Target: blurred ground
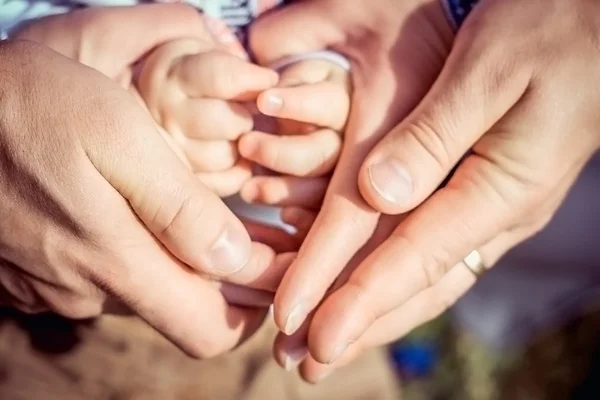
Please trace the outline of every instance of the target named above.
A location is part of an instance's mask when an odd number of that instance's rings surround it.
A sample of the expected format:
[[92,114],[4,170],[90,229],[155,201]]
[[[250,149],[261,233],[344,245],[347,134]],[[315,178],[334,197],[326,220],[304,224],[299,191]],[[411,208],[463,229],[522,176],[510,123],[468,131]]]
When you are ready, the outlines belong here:
[[189,358],[137,318],[107,316],[95,320],[74,322],[49,314],[30,316],[10,311],[0,311],[0,400],[7,400],[375,400],[393,400],[398,398],[398,382],[391,367],[385,349],[376,349],[333,375],[321,385],[314,386],[305,383],[294,373],[284,371],[273,361],[271,349],[275,332],[274,324],[267,323],[246,343],[234,351],[213,359],[201,361]]
[[600,399],[600,310],[591,310],[561,329],[545,333],[523,348],[500,352],[492,351],[481,344],[476,338],[454,328],[447,314],[419,329],[393,347],[395,356],[402,382],[404,400],[531,400]]
[[[181,399],[254,400],[383,400],[387,399],[424,400],[575,400],[600,399],[600,310],[589,310],[584,316],[573,321],[563,328],[542,335],[522,349],[498,352],[487,348],[473,336],[456,329],[447,314],[419,329],[392,347],[389,359],[381,349],[372,353],[327,381],[324,385],[315,387],[304,384],[294,375],[285,372],[272,362],[270,355],[273,327],[267,327],[249,343],[233,353],[205,362],[189,359],[147,327],[135,319],[103,318],[97,321],[73,322],[52,315],[28,316],[13,312],[0,312],[0,400],[100,399],[105,400],[177,400]],[[390,365],[396,366],[397,380]]]

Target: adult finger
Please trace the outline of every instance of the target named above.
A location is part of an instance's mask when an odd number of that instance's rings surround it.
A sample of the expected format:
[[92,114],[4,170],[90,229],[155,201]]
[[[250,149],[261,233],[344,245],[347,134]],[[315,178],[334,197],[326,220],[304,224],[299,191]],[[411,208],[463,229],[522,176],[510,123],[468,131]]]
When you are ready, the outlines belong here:
[[[344,285],[352,274],[365,258],[377,248],[390,234],[402,219],[403,217],[393,216],[395,217],[387,217],[380,221],[369,241],[359,250],[350,262],[336,278],[335,282],[327,289],[328,294],[334,293]],[[289,341],[285,339],[277,341],[276,351],[280,354],[281,360],[285,360],[287,353],[292,352],[298,347],[297,342],[303,340],[304,346],[308,349],[308,332],[305,328],[302,334],[295,333],[291,335],[296,339]],[[306,360],[305,364],[317,363],[310,354]],[[293,210],[295,214],[299,211],[301,220],[310,219],[302,215],[303,210]],[[305,321],[304,324],[309,324],[312,331],[312,323]],[[351,346],[350,350],[355,348]],[[285,337],[288,335],[281,334]]]
[[275,253],[272,248],[262,243],[252,242],[252,254],[250,259],[244,269],[228,277],[228,282],[247,287],[262,290],[274,292],[278,285],[283,275],[294,257],[294,253],[291,252],[279,254]]
[[240,192],[241,197],[247,202],[282,206],[301,206],[310,209],[315,209],[319,208],[323,201],[330,178],[326,177],[314,178],[304,178],[288,176],[256,176],[246,182]]
[[328,129],[321,129],[308,134],[297,136],[279,136],[256,131],[245,134],[239,139],[238,147],[240,154],[244,157],[276,172],[297,176],[306,176],[310,177],[319,176],[331,172],[337,161],[341,147],[341,138],[335,131]]
[[490,129],[523,95],[531,79],[532,71],[527,64],[507,60],[503,53],[504,47],[476,45],[459,37],[439,77],[427,95],[415,110],[377,145],[365,160],[359,176],[359,186],[364,199],[382,213],[397,214],[413,209],[429,196],[442,182],[456,164],[482,135]]
[[[355,79],[359,83],[355,86],[363,88],[361,95],[353,98],[353,112],[350,117],[344,148],[330,184],[320,212],[312,228],[299,251],[297,259],[293,262],[285,276],[276,294],[274,312],[275,321],[282,332],[290,335],[303,323],[304,319],[319,302],[335,279],[358,250],[366,243],[376,226],[379,216],[375,211],[364,202],[352,177],[357,177],[361,161],[379,137],[389,130],[401,116],[407,104],[415,103],[422,90],[408,86],[402,90],[390,86],[389,81],[396,78],[385,74],[375,74],[373,79],[361,76],[360,70],[356,70]],[[387,112],[390,103],[398,108],[398,116]],[[323,245],[328,249],[323,252]],[[395,97],[398,92],[401,96]]]
[[332,129],[338,131],[342,131],[345,125],[350,106],[350,98],[344,87],[338,83],[327,81],[311,84],[302,84],[292,87],[279,87],[262,92],[257,99],[257,104],[259,111],[268,116],[290,119]]
[[[335,350],[340,354],[334,354],[331,360],[318,362],[319,357],[307,357],[301,368],[301,374],[305,380],[316,383],[321,381],[330,375],[333,371],[346,365],[368,350],[391,342],[400,338],[418,326],[436,317],[442,312],[470,287],[475,281],[473,274],[462,265],[457,265],[434,287],[428,289],[409,300],[403,305],[376,320],[363,335],[354,342]],[[313,343],[317,341],[322,344],[322,337],[326,335],[321,329],[321,316],[311,327],[310,339],[311,346],[317,346]]]
[[[394,8],[395,13],[380,36],[376,34],[373,41],[350,34],[350,40],[357,39],[356,45],[346,42],[346,45],[332,46],[352,60],[352,85],[356,95],[352,99],[351,111],[344,138],[345,143],[320,212],[311,230],[282,281],[275,298],[274,315],[278,327],[287,334],[294,332],[302,323],[307,315],[319,304],[330,286],[359,249],[365,244],[376,228],[379,215],[363,199],[356,184],[360,165],[374,145],[414,108],[427,92],[444,63],[447,43],[445,34],[443,9],[436,3],[430,7],[425,7],[440,24],[438,30],[424,42],[419,30],[408,30],[401,40],[387,40],[396,37],[398,20],[404,20],[415,11],[410,7]],[[313,18],[322,18],[330,27],[320,27],[319,34],[334,31],[345,23],[334,24],[331,20],[332,13],[321,10],[315,10]],[[298,12],[295,17],[297,21],[284,25],[299,28],[311,14]],[[308,7],[321,7],[334,6],[330,2],[301,2]],[[436,50],[432,53],[432,42]],[[294,17],[290,12],[289,19]]]
[[274,296],[273,292],[269,291],[251,288],[226,282],[218,282],[219,290],[227,302],[231,305],[245,307],[269,307],[272,303]]
[[299,329],[291,335],[286,335],[280,332],[276,336],[273,345],[273,354],[276,361],[279,365],[288,371],[290,371],[297,367],[309,354],[306,339],[310,326],[311,317],[309,317]]
[[[176,258],[140,223],[138,218],[116,190],[94,169],[87,177],[88,184],[95,189],[94,197],[98,203],[110,210],[111,218],[102,218],[103,209],[91,210],[98,219],[94,229],[100,232],[109,232],[102,236],[96,257],[97,263],[90,273],[89,279],[132,310],[156,329],[192,356],[202,358],[215,356],[234,347],[261,324],[265,314],[264,310],[235,307],[228,304],[219,286],[209,279],[205,279],[193,269]],[[264,271],[272,261],[272,256],[254,253],[249,262],[257,272]],[[107,253],[106,246],[112,250]],[[263,266],[256,266],[263,261]]]
[[[337,316],[330,321],[319,323],[327,324],[337,337],[332,341],[314,343],[314,356],[317,361],[330,362],[336,358],[350,342],[355,341],[375,320],[396,308],[418,293],[436,284],[450,268],[458,263],[474,249],[480,250],[484,244],[500,233],[513,228],[521,219],[522,205],[528,203],[535,194],[530,187],[501,170],[490,166],[489,162],[476,154],[465,159],[447,185],[436,193],[401,223],[391,236],[354,271],[347,284],[330,298],[330,307],[336,307]],[[402,282],[402,290],[398,290],[397,282]],[[330,309],[326,314],[332,316]]]
[[187,95],[194,98],[209,97],[220,99],[244,101],[255,98],[259,93],[276,85],[279,78],[277,73],[273,70],[256,65],[220,50],[214,50],[200,54],[184,56],[178,64],[173,68],[172,75],[176,76],[182,88]]
[[[415,328],[435,318],[445,311],[461,297],[475,283],[475,275],[461,262],[453,267],[438,283],[411,298],[404,304],[379,318],[354,342],[336,359],[330,364],[319,363],[313,357],[309,357],[302,367],[302,376],[310,382],[318,382],[325,378],[333,371],[347,364],[368,349],[387,344],[402,337]],[[528,230],[503,232],[481,248],[480,252],[487,265],[491,266],[507,251],[529,234]],[[311,327],[312,340],[329,340],[321,336],[328,334],[320,329],[325,326],[320,325],[323,320],[321,315]],[[322,313],[330,314],[335,298],[330,303],[328,299],[324,305],[329,310]]]

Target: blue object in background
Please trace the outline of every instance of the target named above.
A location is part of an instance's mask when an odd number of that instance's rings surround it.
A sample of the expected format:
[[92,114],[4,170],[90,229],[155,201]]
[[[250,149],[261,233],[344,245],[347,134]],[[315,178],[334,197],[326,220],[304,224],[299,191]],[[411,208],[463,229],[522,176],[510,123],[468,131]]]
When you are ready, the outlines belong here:
[[391,356],[394,363],[400,374],[407,377],[421,378],[429,376],[433,373],[438,356],[438,349],[434,342],[430,341],[402,341],[391,348]]

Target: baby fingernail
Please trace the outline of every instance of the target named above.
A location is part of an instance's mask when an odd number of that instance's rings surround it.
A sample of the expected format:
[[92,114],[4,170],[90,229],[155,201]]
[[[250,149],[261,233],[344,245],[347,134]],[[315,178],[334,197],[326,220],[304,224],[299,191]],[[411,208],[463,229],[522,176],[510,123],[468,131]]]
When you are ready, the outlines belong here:
[[389,159],[384,161],[373,164],[368,169],[369,178],[373,187],[381,197],[387,201],[396,205],[404,205],[410,202],[413,191],[413,183],[411,177],[405,167],[398,161],[393,159]]
[[261,109],[262,113],[272,116],[276,116],[280,111],[283,107],[283,99],[275,93],[270,92],[266,92],[263,103]]
[[297,331],[307,317],[306,307],[301,303],[294,306],[288,316],[285,323],[284,332],[288,336],[292,334]]
[[250,256],[250,241],[246,233],[240,229],[227,228],[221,234],[215,242],[209,252],[209,267],[221,275],[229,275],[236,272],[245,266]]
[[291,349],[285,352],[284,361],[284,367],[286,371],[290,371],[297,367],[300,362],[306,357],[308,351],[306,347],[303,346],[295,349]]

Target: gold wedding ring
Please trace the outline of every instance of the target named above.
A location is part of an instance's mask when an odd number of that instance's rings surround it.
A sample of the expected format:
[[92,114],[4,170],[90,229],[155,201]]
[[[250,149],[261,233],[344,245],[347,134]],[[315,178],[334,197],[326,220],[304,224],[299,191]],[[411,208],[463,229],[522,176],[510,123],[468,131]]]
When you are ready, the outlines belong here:
[[463,264],[474,274],[476,278],[480,278],[487,270],[487,268],[480,253],[476,250],[474,250],[466,256],[463,260]]

